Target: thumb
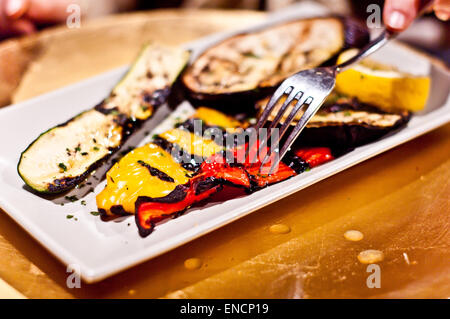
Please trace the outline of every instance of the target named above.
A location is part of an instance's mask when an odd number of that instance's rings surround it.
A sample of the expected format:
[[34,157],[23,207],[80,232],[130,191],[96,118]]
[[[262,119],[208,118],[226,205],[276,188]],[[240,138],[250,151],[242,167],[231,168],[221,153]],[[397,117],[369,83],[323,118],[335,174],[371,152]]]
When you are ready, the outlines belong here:
[[434,8],[436,15],[438,18],[444,21],[446,21],[450,19],[450,0],[436,0],[436,2]]
[[0,24],[0,40],[12,36],[17,36],[30,34],[35,32],[36,31],[35,27],[33,23],[25,19],[18,19],[14,20],[8,20],[6,23],[4,22]]
[[4,10],[5,14],[8,18],[13,20],[18,19],[23,16],[26,12],[29,6],[29,1],[27,0],[6,0],[4,6]]
[[386,27],[390,30],[398,32],[404,30],[409,27],[409,26],[417,15],[418,14],[419,0],[386,0],[384,10],[383,17]]

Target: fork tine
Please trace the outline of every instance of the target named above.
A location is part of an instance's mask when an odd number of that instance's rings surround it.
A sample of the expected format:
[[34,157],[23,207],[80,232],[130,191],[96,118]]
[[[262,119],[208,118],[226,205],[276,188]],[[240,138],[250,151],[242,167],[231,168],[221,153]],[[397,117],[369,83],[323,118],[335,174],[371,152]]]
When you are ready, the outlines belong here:
[[[272,96],[254,128],[254,131],[250,137],[250,140],[247,148],[245,152],[244,162],[246,162],[248,158],[250,150],[253,146],[254,142],[258,139],[258,135],[259,129],[263,127],[267,121],[270,115],[280,99],[285,93],[289,94],[293,91],[293,87],[283,82],[278,88]],[[255,137],[256,134],[256,139]]]
[[292,132],[289,136],[282,148],[276,161],[272,166],[270,171],[270,175],[272,173],[274,168],[278,165],[281,160],[286,154],[294,142],[303,130],[309,121],[316,113],[319,109],[323,103],[325,99],[325,97],[317,101],[313,100],[304,113]]
[[287,118],[280,130],[280,132],[277,146],[286,132],[292,122],[297,115],[299,111],[303,108],[303,105],[312,103],[312,97],[305,97],[300,99],[299,99],[296,105]]
[[[303,92],[297,92],[292,91],[286,99],[279,111],[278,111],[276,116],[272,122],[269,128],[272,129],[276,127],[279,123],[285,113],[294,99],[300,100],[303,95]],[[300,96],[298,95],[301,94]]]
[[[284,114],[285,114],[291,103],[294,99],[297,99],[298,95],[301,93],[300,97],[303,96],[303,92],[294,92],[296,91],[292,90],[288,96],[277,113],[276,117],[274,119],[268,129],[268,133],[264,141],[260,137],[260,144],[258,150],[255,154],[252,160],[252,162],[254,162],[258,156],[266,146],[273,133],[273,130],[279,123]],[[268,116],[267,117],[267,121],[270,116],[270,112]]]
[[270,115],[277,104],[277,103],[281,97],[285,94],[291,94],[293,90],[293,87],[285,84],[283,83],[275,92],[272,96],[263,112],[260,117],[258,122],[255,127],[256,130],[263,127],[267,121]]
[[260,173],[263,167],[278,148],[279,144],[280,143],[282,138],[288,130],[289,127],[295,117],[298,113],[303,107],[303,105],[308,104],[307,102],[310,100],[312,101],[312,97],[305,97],[303,93],[302,94],[302,98],[299,99],[294,108],[290,113],[288,117],[281,128],[280,131],[277,141],[272,146],[270,152],[267,153],[264,159],[261,163],[260,171]]

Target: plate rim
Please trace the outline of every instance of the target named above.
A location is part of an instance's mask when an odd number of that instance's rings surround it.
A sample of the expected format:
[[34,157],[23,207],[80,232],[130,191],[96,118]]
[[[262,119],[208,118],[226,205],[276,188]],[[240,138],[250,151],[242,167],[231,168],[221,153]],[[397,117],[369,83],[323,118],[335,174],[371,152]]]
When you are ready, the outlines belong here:
[[[450,122],[450,96],[448,95],[445,103],[438,108],[422,116],[428,118],[413,130],[404,129],[396,132],[375,142],[356,148],[359,152],[351,152],[349,156],[358,158],[350,162],[343,160],[344,164],[338,162],[342,157],[319,167],[313,171],[301,174],[303,180],[309,180],[300,187],[294,183],[282,191],[278,190],[268,196],[269,200],[261,200],[256,202],[248,201],[249,203],[224,215],[218,216],[202,223],[199,227],[182,232],[159,245],[150,246],[129,255],[114,263],[108,263],[100,267],[91,267],[83,260],[74,255],[53,237],[29,220],[7,199],[0,196],[0,207],[35,240],[60,261],[65,265],[75,264],[79,265],[82,280],[89,284],[95,283],[163,254],[235,221],[273,203],[369,159],[418,137]],[[10,105],[0,109],[0,117],[12,112],[20,112],[21,109],[53,97],[66,94],[68,90],[73,90],[112,76],[125,72],[129,65],[125,65],[58,89],[19,103]],[[242,30],[217,33],[188,43],[185,47],[197,46],[201,42],[209,42],[235,34],[280,22],[276,19],[272,21],[269,15],[266,20]],[[395,40],[396,44],[423,56],[429,63],[450,77],[450,70],[443,62],[403,43]]]

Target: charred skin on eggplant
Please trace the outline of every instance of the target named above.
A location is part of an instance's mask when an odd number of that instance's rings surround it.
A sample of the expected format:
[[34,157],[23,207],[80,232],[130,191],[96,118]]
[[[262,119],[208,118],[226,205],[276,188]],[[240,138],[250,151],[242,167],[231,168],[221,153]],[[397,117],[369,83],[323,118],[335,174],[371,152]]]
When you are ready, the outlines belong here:
[[56,194],[68,191],[83,181],[88,175],[105,161],[122,146],[126,140],[141,124],[152,116],[155,109],[165,102],[170,92],[172,83],[177,79],[187,63],[190,54],[185,50],[148,45],[143,50],[130,70],[113,90],[108,98],[91,110],[86,111],[40,135],[22,154],[18,166],[18,173],[27,185],[35,192],[45,194]]
[[[405,126],[409,121],[411,117],[411,113],[407,111],[394,112],[389,113],[369,105],[361,103],[356,99],[343,96],[334,93],[330,97],[318,112],[310,121],[294,144],[296,146],[315,146],[320,145],[332,148],[336,154],[346,152],[360,146],[374,141],[393,131]],[[260,113],[267,104],[269,97],[257,102],[256,107]],[[303,113],[299,112],[292,124],[292,129],[303,114]],[[275,108],[273,115],[277,112],[284,100],[282,99]],[[296,102],[289,106],[285,114],[289,114]],[[271,114],[269,121],[274,118]],[[288,130],[286,136],[290,135]]]
[[252,112],[251,106],[259,99],[272,93],[279,83],[291,75],[301,70],[328,64],[343,50],[350,47],[361,47],[369,41],[369,34],[367,29],[354,20],[338,17],[327,17],[293,21],[270,27],[256,32],[237,35],[225,40],[206,50],[187,70],[182,77],[182,81],[191,102],[196,106],[203,105],[221,109],[229,113],[242,112],[242,108]]

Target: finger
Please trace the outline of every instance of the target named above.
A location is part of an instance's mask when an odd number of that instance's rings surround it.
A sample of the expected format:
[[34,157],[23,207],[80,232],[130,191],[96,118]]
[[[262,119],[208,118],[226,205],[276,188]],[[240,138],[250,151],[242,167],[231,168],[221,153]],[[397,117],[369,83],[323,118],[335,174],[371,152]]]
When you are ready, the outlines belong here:
[[404,30],[409,27],[409,26],[417,15],[418,11],[419,1],[417,0],[386,0],[384,10],[383,17],[386,27],[390,30],[398,32]]
[[46,0],[30,0],[30,5],[28,10],[26,16],[30,19],[37,22],[48,23],[53,23],[62,22],[66,20],[68,15],[67,10],[68,6],[72,4],[76,4],[80,2],[80,0],[54,0],[50,1]]
[[9,31],[10,26],[9,24],[9,20],[6,15],[5,9],[6,5],[6,0],[0,0],[0,38],[2,38],[8,35],[9,35],[10,29]]
[[10,20],[0,26],[0,39],[3,38],[17,36],[32,34],[32,33],[36,32],[36,29],[34,25],[31,21],[24,19],[19,19],[17,20]]
[[6,16],[10,19],[18,19],[23,16],[26,12],[28,8],[29,4],[29,0],[5,0],[4,11]]
[[24,19],[19,19],[17,20],[13,20],[10,24],[10,29],[11,35],[27,35],[36,32],[36,29],[34,25],[31,21]]
[[446,21],[450,19],[450,0],[437,0],[434,6],[435,13],[437,17],[441,20]]

